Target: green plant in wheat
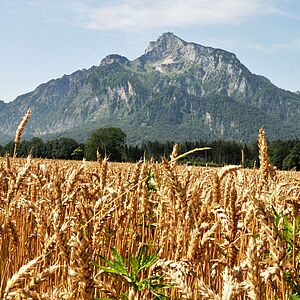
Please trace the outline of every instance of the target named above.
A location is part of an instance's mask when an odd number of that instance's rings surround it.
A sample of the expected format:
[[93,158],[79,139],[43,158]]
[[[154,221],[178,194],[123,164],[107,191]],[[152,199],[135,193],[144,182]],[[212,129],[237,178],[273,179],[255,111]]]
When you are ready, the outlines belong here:
[[148,170],[147,176],[145,182],[148,193],[148,195],[152,195],[151,194],[156,192],[157,190],[157,188],[155,182],[154,174],[152,170]]
[[[134,299],[138,299],[139,296],[144,296],[152,293],[153,299],[169,299],[169,298],[164,291],[172,287],[172,285],[163,283],[163,274],[155,275],[150,274],[150,267],[153,266],[157,259],[159,248],[151,254],[149,252],[149,245],[145,244],[139,248],[138,253],[134,256],[125,261],[120,254],[115,248],[110,248],[115,259],[113,260],[109,260],[99,254],[100,259],[105,262],[107,266],[100,265],[96,263],[93,264],[108,274],[108,275],[118,277],[128,285],[128,290],[124,292],[121,298],[126,299],[132,298],[130,296],[134,295]],[[110,299],[108,298],[100,298],[103,299]]]
[[286,246],[286,254],[288,257],[292,257],[292,266],[284,272],[284,279],[288,284],[293,294],[289,294],[289,298],[295,300],[300,300],[300,279],[299,275],[300,253],[299,245],[300,229],[300,216],[294,217],[294,220],[289,220],[288,216],[278,214],[273,208],[275,225],[277,226],[281,240],[285,242]]

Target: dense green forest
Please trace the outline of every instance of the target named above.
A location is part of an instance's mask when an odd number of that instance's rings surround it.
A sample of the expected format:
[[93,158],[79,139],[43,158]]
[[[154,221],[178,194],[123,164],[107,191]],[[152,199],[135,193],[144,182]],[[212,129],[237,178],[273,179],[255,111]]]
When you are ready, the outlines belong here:
[[[137,145],[126,145],[126,135],[119,128],[103,128],[95,131],[85,144],[80,144],[73,139],[63,137],[56,139],[44,141],[40,138],[35,137],[28,141],[24,140],[19,143],[17,153],[17,157],[26,157],[31,153],[33,157],[40,158],[81,160],[85,158],[89,160],[95,160],[97,149],[102,157],[108,156],[111,161],[135,162],[141,159],[160,161],[162,157],[169,157],[173,149],[174,141],[161,142],[155,141],[150,141]],[[203,141],[191,142],[187,141],[179,144],[179,153],[184,153],[194,148],[209,147],[212,149],[206,151],[193,153],[184,159],[181,163],[188,163],[192,165],[198,165],[221,166],[229,164],[241,164],[242,150],[243,148],[245,160],[244,163],[245,167],[253,167],[258,161],[258,149],[256,144],[248,144],[244,145],[233,141],[218,140],[210,142]],[[273,141],[269,143],[269,155],[271,163],[279,169],[286,170],[294,169],[300,171],[300,140],[279,141]],[[14,142],[12,141],[3,146],[0,145],[0,155],[3,156],[7,154],[11,156],[13,155]]]

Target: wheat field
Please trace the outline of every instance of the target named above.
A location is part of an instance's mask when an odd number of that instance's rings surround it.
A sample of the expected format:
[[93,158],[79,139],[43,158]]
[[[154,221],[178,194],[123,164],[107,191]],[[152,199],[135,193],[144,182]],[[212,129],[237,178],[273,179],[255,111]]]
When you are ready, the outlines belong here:
[[245,169],[240,166],[227,166],[219,168],[191,167],[177,164],[178,153],[175,145],[171,158],[160,163],[142,161],[135,164],[111,163],[106,159],[95,162],[53,161],[49,160],[6,158],[0,158],[0,275],[0,299],[300,299],[299,263],[300,259],[300,174],[294,171],[286,172],[277,171],[268,161],[266,139],[262,129],[259,136],[260,169]]

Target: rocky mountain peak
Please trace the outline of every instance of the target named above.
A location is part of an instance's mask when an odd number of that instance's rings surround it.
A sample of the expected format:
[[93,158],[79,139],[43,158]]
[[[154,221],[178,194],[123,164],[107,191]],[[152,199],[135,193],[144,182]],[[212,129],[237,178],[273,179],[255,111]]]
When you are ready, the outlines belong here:
[[181,39],[172,33],[168,32],[163,34],[155,41],[150,42],[149,46],[145,49],[145,54],[138,59],[144,64],[148,64],[152,66],[155,70],[162,72],[176,72],[181,70],[195,63],[199,55],[199,50],[196,44],[187,42]]
[[172,33],[170,32],[166,32],[168,33],[164,33],[155,41],[151,41],[145,51],[145,54],[149,54],[150,52],[163,53],[184,47],[187,43]]
[[116,54],[113,54],[106,56],[101,62],[100,66],[109,65],[113,64],[114,63],[125,64],[129,62],[129,61],[126,57]]
[[155,70],[163,73],[174,72],[182,72],[192,67],[198,66],[201,69],[208,71],[214,71],[219,69],[230,61],[232,65],[239,64],[234,54],[220,49],[216,49],[185,41],[181,39],[172,33],[168,32],[163,34],[155,41],[151,41],[145,52],[139,59],[143,64],[148,64]]

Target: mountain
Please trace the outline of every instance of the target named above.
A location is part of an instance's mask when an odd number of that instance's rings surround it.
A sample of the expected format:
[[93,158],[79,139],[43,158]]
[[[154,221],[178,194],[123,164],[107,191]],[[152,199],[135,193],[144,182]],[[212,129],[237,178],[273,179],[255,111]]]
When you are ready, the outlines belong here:
[[185,41],[171,33],[165,33],[156,40],[150,43],[143,55],[131,61],[124,57],[116,54],[110,55],[103,59],[99,66],[94,66],[89,69],[84,69],[40,85],[34,91],[20,96],[10,103],[0,102],[0,144],[12,138],[20,121],[27,110],[31,108],[33,112],[25,131],[26,137],[37,136],[51,138],[59,136],[69,136],[81,141],[85,140],[95,128],[107,126],[121,127],[127,134],[128,142],[135,143],[147,140],[174,140],[178,141],[203,139],[208,140],[219,138],[232,139],[244,142],[252,142],[256,139],[258,130],[261,126],[265,126],[269,139],[285,139],[300,138],[300,95],[276,87],[267,78],[253,74],[239,61],[235,54],[219,49],[208,47]]

